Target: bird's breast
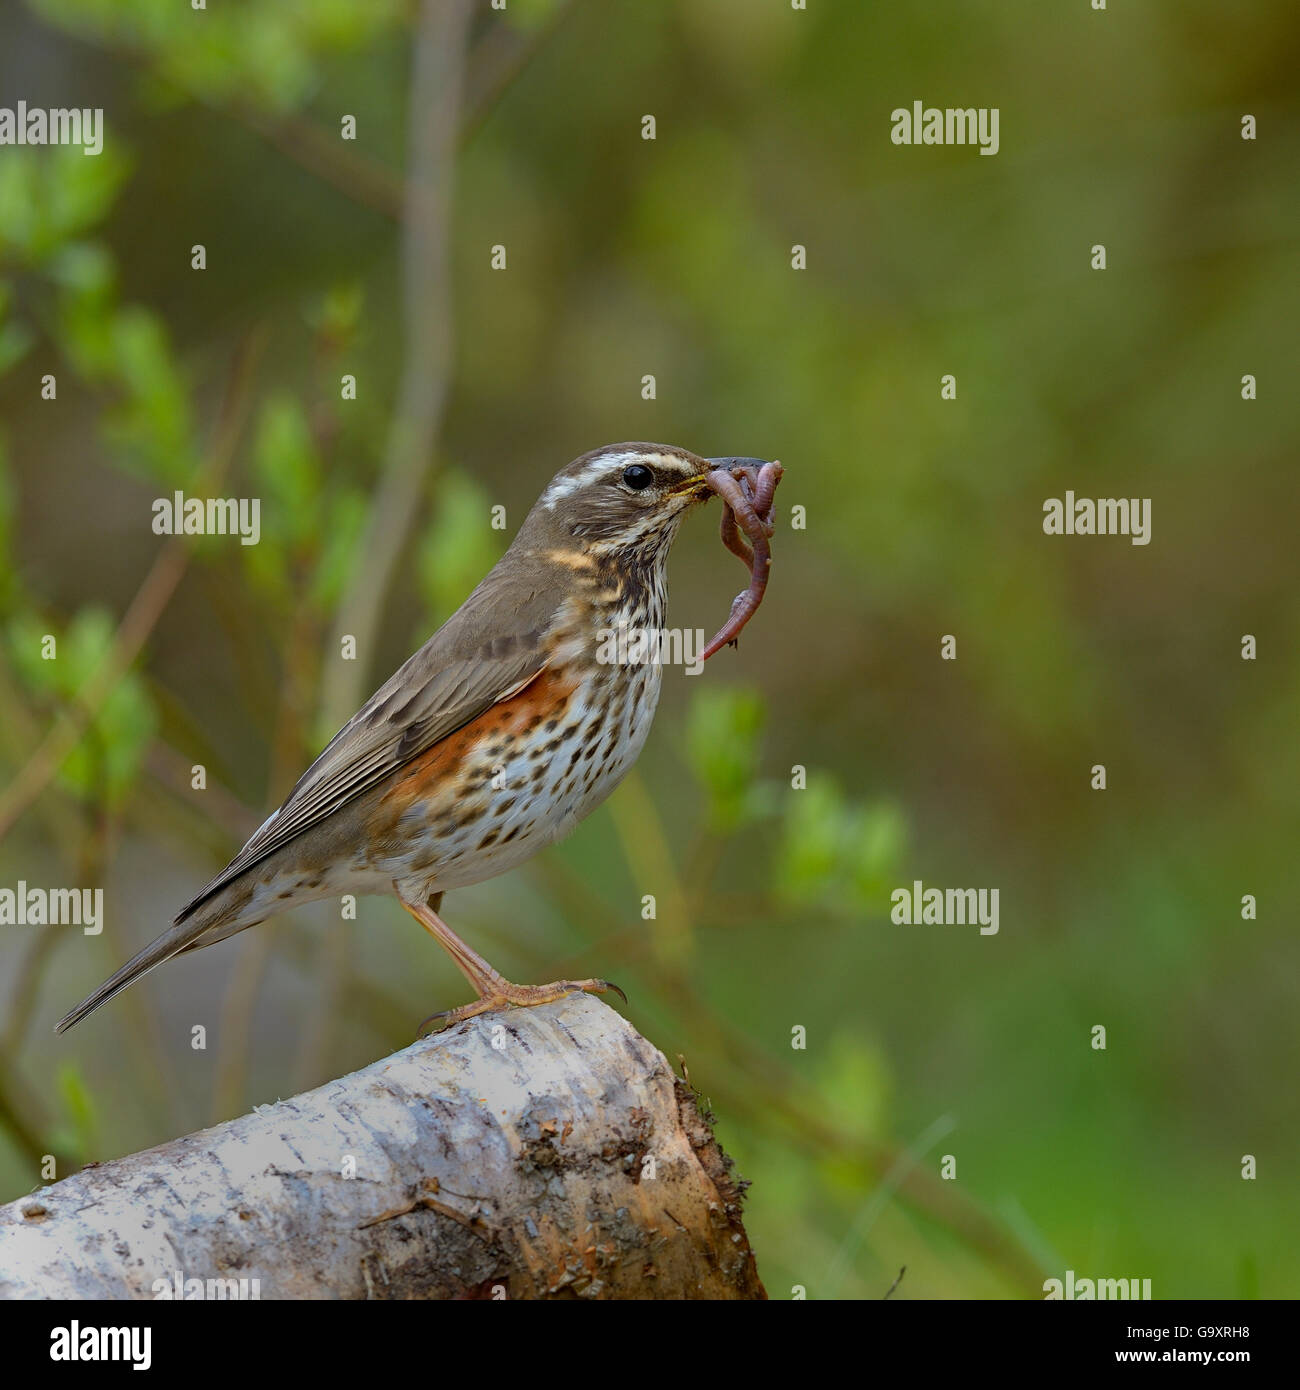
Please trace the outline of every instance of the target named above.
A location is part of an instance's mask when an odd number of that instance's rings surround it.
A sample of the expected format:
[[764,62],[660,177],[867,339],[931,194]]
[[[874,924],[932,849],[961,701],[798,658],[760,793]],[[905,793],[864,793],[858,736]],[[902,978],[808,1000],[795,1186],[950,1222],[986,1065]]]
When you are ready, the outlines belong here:
[[416,758],[397,775],[380,803],[384,830],[377,838],[383,863],[369,862],[372,869],[440,891],[479,882],[508,870],[567,833],[606,798],[631,767],[648,737],[660,690],[661,667],[654,661],[601,660],[597,623],[611,629],[635,627],[656,616],[654,603],[613,601],[607,605],[585,604],[586,612],[569,616],[584,632],[558,627],[553,631],[549,663],[534,681]]

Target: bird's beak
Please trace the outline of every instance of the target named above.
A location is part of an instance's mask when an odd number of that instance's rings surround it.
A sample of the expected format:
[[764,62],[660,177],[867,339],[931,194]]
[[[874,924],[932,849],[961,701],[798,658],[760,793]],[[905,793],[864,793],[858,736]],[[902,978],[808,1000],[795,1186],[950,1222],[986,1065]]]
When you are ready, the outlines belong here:
[[[728,457],[707,458],[703,461],[708,465],[707,472],[723,469],[739,479],[741,475],[739,470],[746,467],[760,470],[768,461],[759,458],[739,456],[726,456]],[[691,481],[690,486],[699,490],[699,494],[706,500],[713,493],[703,474]]]
[[760,458],[732,456],[730,457],[710,458],[704,460],[713,468],[723,468],[734,472],[735,468],[748,466],[759,470],[769,462]]
[[696,501],[705,500],[713,494],[706,480],[714,468],[716,461],[698,456],[692,456],[694,470],[680,481],[672,485],[668,490],[669,495],[684,496]]
[[708,473],[718,469],[724,469],[736,476],[740,476],[738,470],[745,467],[759,469],[768,461],[758,458],[735,456],[715,458],[704,458],[700,461],[707,466],[704,470],[687,479],[673,489],[674,492],[694,494],[700,500],[707,500],[713,493],[706,480]]

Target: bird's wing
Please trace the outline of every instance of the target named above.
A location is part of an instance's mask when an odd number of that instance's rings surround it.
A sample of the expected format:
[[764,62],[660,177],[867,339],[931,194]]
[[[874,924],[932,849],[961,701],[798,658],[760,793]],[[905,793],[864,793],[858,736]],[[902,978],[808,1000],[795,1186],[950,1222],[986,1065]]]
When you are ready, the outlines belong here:
[[499,582],[495,568],[446,624],[389,679],[343,727],[303,775],[280,808],[259,828],[236,856],[176,917],[178,923],[246,870],[309,829],[498,702],[515,695],[544,669],[548,657],[543,640],[560,603],[555,587],[541,586],[521,594],[509,592],[519,580]]

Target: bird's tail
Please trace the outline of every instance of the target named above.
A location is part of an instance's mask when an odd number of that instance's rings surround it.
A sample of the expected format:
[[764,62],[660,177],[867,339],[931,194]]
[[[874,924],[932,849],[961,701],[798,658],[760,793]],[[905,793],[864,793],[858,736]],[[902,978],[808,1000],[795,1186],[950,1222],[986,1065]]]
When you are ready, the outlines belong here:
[[211,944],[255,924],[256,918],[240,919],[241,912],[246,908],[250,895],[248,886],[237,880],[206,900],[201,897],[181,912],[169,928],[135,955],[100,986],[58,1022],[55,1033],[63,1033],[161,963],[182,952]]

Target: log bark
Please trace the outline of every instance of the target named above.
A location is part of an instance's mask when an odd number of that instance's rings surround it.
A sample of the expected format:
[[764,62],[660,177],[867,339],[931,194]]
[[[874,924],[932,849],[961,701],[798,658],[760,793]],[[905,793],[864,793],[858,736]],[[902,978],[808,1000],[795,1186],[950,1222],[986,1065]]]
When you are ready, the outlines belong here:
[[224,1297],[372,1299],[435,1298],[765,1298],[740,1216],[741,1188],[688,1087],[674,1076],[665,1058],[617,1013],[589,995],[544,1006],[479,1017],[315,1090],[148,1151],[93,1166],[0,1209],[0,1298],[91,1298]]

